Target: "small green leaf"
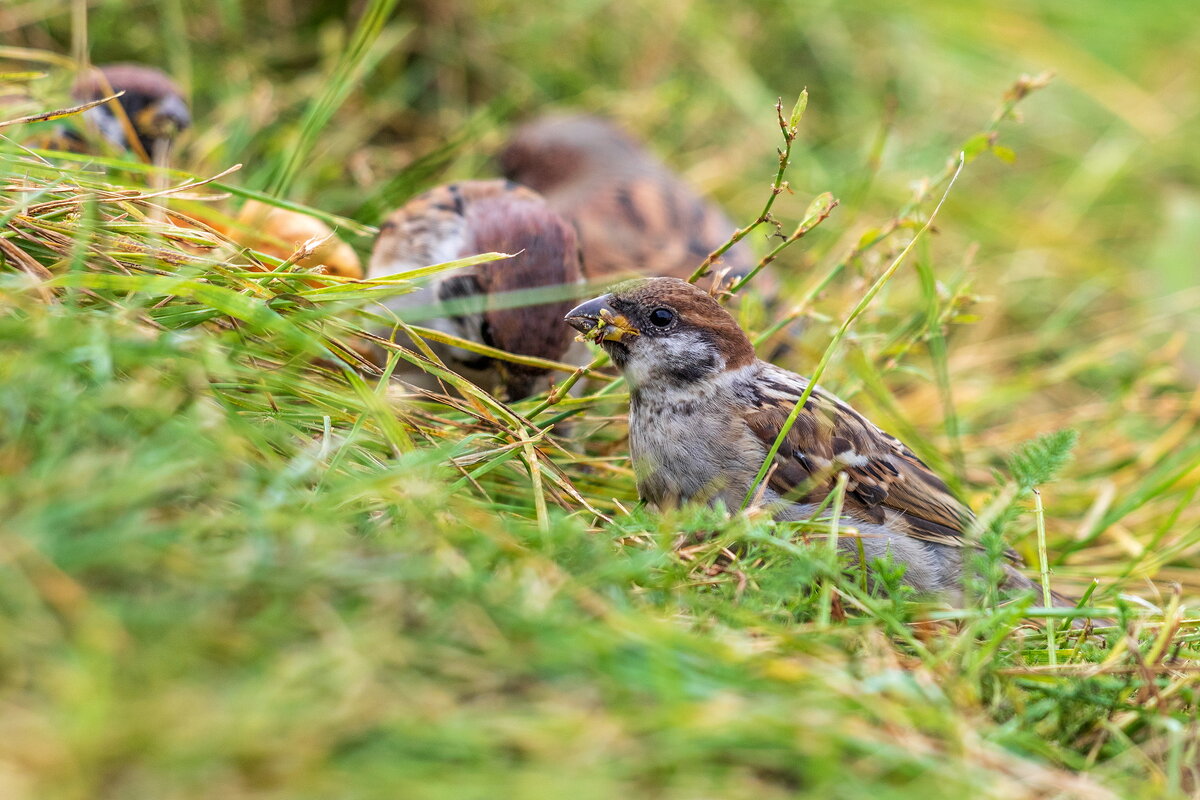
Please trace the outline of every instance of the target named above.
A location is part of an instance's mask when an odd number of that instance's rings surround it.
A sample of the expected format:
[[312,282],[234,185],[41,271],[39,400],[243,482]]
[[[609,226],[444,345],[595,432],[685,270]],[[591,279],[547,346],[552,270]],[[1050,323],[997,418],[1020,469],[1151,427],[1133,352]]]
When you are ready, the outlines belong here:
[[831,192],[824,192],[813,199],[806,210],[801,227],[809,226],[822,216],[827,215],[837,202]]
[[992,140],[990,135],[986,133],[980,133],[971,137],[964,142],[961,149],[964,155],[965,162],[969,163],[988,149],[991,145]]
[[1016,153],[1010,148],[999,145],[993,145],[991,149],[993,153],[997,158],[1006,163],[1011,164],[1016,161]]
[[1078,433],[1070,428],[1043,435],[1020,446],[1010,459],[1009,464],[1010,471],[1022,489],[1029,489],[1049,481],[1063,468],[1070,459],[1071,451],[1078,438]]
[[872,227],[863,232],[857,244],[855,249],[861,251],[873,246],[883,235],[881,230],[876,227]]
[[808,103],[808,93],[806,87],[801,93],[792,110],[789,119],[789,127],[794,133],[804,114]]

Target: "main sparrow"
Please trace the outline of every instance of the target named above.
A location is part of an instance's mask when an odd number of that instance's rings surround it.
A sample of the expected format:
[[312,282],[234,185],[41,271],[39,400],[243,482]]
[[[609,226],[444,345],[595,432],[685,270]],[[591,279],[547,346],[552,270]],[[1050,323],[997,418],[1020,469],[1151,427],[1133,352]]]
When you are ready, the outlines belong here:
[[[383,224],[368,265],[368,277],[388,276],[481,253],[496,252],[515,254],[510,258],[442,272],[423,282],[417,290],[394,298],[387,304],[400,318],[511,353],[573,363],[586,363],[587,349],[574,343],[559,319],[573,302],[565,299],[511,307],[502,295],[523,290],[539,290],[562,297],[562,287],[578,287],[582,280],[575,231],[533,191],[504,180],[455,182],[426,192],[391,214]],[[502,389],[506,400],[517,400],[539,391],[550,379],[544,370],[495,359],[460,348],[434,344],[434,349],[447,365],[487,390]],[[419,313],[445,302],[460,306],[422,320]],[[401,376],[429,388],[430,380],[414,370]]]
[[[796,418],[774,460],[764,486],[752,485],[767,453],[808,384],[808,379],[758,359],[747,336],[733,319],[709,294],[673,277],[629,281],[567,313],[567,323],[602,346],[630,384],[630,452],[641,497],[656,507],[668,507],[697,499],[738,509],[748,494],[758,493],[779,520],[808,520],[836,484],[837,473],[847,474],[842,523],[857,530],[869,563],[886,556],[905,566],[904,582],[920,592],[956,595],[962,588],[965,535],[974,518],[969,508],[904,444],[878,428],[834,395],[816,387]],[[1033,584],[1008,564],[1006,589],[1029,589]],[[853,556],[858,548],[845,539],[841,547]]]
[[[78,79],[72,90],[73,98],[81,102],[96,100],[117,92],[125,91],[118,101],[130,124],[144,153],[151,158],[160,158],[178,133],[191,125],[191,116],[187,103],[171,78],[156,68],[134,63],[120,63],[93,68]],[[124,124],[112,107],[112,102],[88,110],[85,114],[96,126],[102,135],[118,148],[133,149]]]
[[[504,176],[542,193],[551,208],[573,222],[579,235],[584,273],[589,282],[605,285],[622,278],[651,274],[686,278],[703,262],[707,255],[729,239],[736,227],[716,205],[706,200],[628,134],[601,118],[584,115],[549,115],[520,127],[502,149],[498,159]],[[730,277],[740,277],[750,270],[754,263],[748,246],[743,241],[729,250],[717,267],[728,268]]]

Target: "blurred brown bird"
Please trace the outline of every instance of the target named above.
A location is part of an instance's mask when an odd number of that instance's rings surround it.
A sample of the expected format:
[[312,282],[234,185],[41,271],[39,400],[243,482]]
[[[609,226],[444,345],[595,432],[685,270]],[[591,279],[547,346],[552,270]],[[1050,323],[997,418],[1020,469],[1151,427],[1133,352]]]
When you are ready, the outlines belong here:
[[129,129],[110,102],[84,112],[104,137],[116,147],[127,150],[140,150],[148,158],[158,160],[162,158],[178,133],[192,125],[190,110],[177,85],[161,70],[141,64],[121,63],[95,67],[82,74],[72,89],[72,97],[81,103],[96,100],[117,92],[124,91],[118,102],[136,139],[136,147],[128,136]]
[[[582,280],[575,230],[535,192],[504,180],[454,182],[423,193],[389,216],[383,224],[368,266],[368,278],[378,278],[486,252],[516,254],[510,258],[438,273],[424,280],[415,291],[393,298],[386,304],[400,319],[515,354],[573,363],[587,363],[587,349],[575,343],[560,321],[573,303],[572,299],[521,300],[518,292],[577,296]],[[456,347],[430,344],[448,366],[487,390],[502,390],[506,400],[515,401],[545,388],[551,377],[546,370],[506,362]],[[420,372],[412,369],[400,377],[429,389],[437,384]],[[438,307],[448,303],[457,308]]]
[[[709,253],[727,241],[736,227],[716,205],[706,200],[637,141],[610,122],[591,115],[559,114],[542,117],[519,128],[502,148],[498,159],[504,176],[542,193],[550,207],[572,222],[578,232],[584,273],[590,284],[601,285],[632,276],[658,275],[687,278],[704,260]],[[743,241],[729,250],[714,269],[728,268],[731,278],[744,275],[755,265],[750,249]]]

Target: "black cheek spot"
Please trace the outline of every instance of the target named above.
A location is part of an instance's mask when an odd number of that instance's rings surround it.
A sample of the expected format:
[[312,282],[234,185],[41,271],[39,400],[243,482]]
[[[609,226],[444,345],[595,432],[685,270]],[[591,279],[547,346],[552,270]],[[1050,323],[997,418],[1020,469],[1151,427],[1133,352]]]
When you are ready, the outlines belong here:
[[482,293],[482,288],[474,275],[457,275],[446,279],[439,285],[437,293],[439,301],[446,302],[451,300],[468,298]]
[[480,332],[481,334],[482,343],[490,347],[497,347],[493,334],[490,322],[485,319],[482,323]]
[[452,196],[454,203],[454,209],[457,214],[461,216],[464,214],[464,201],[459,184],[453,183],[448,186],[448,189]]
[[472,354],[473,357],[460,361],[461,364],[464,368],[479,371],[484,371],[494,364],[494,360],[487,356],[476,354]]
[[689,383],[698,381],[711,374],[715,371],[717,365],[714,354],[705,352],[702,358],[698,354],[694,360],[672,366],[669,371],[670,376],[680,382]]

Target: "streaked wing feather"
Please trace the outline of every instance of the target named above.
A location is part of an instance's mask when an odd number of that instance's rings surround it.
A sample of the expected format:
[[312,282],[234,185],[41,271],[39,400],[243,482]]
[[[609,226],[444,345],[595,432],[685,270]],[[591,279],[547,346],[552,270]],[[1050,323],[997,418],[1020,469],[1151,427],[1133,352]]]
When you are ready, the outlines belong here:
[[[770,488],[799,502],[818,502],[832,491],[839,471],[848,475],[846,510],[868,521],[882,523],[889,512],[902,518],[912,537],[949,546],[966,546],[964,534],[974,517],[969,508],[954,496],[946,484],[903,443],[881,430],[832,395],[817,389],[812,393],[781,446],[770,481]],[[806,384],[804,379],[778,369],[771,372],[759,408],[747,418],[752,431],[768,446],[774,442]]]

